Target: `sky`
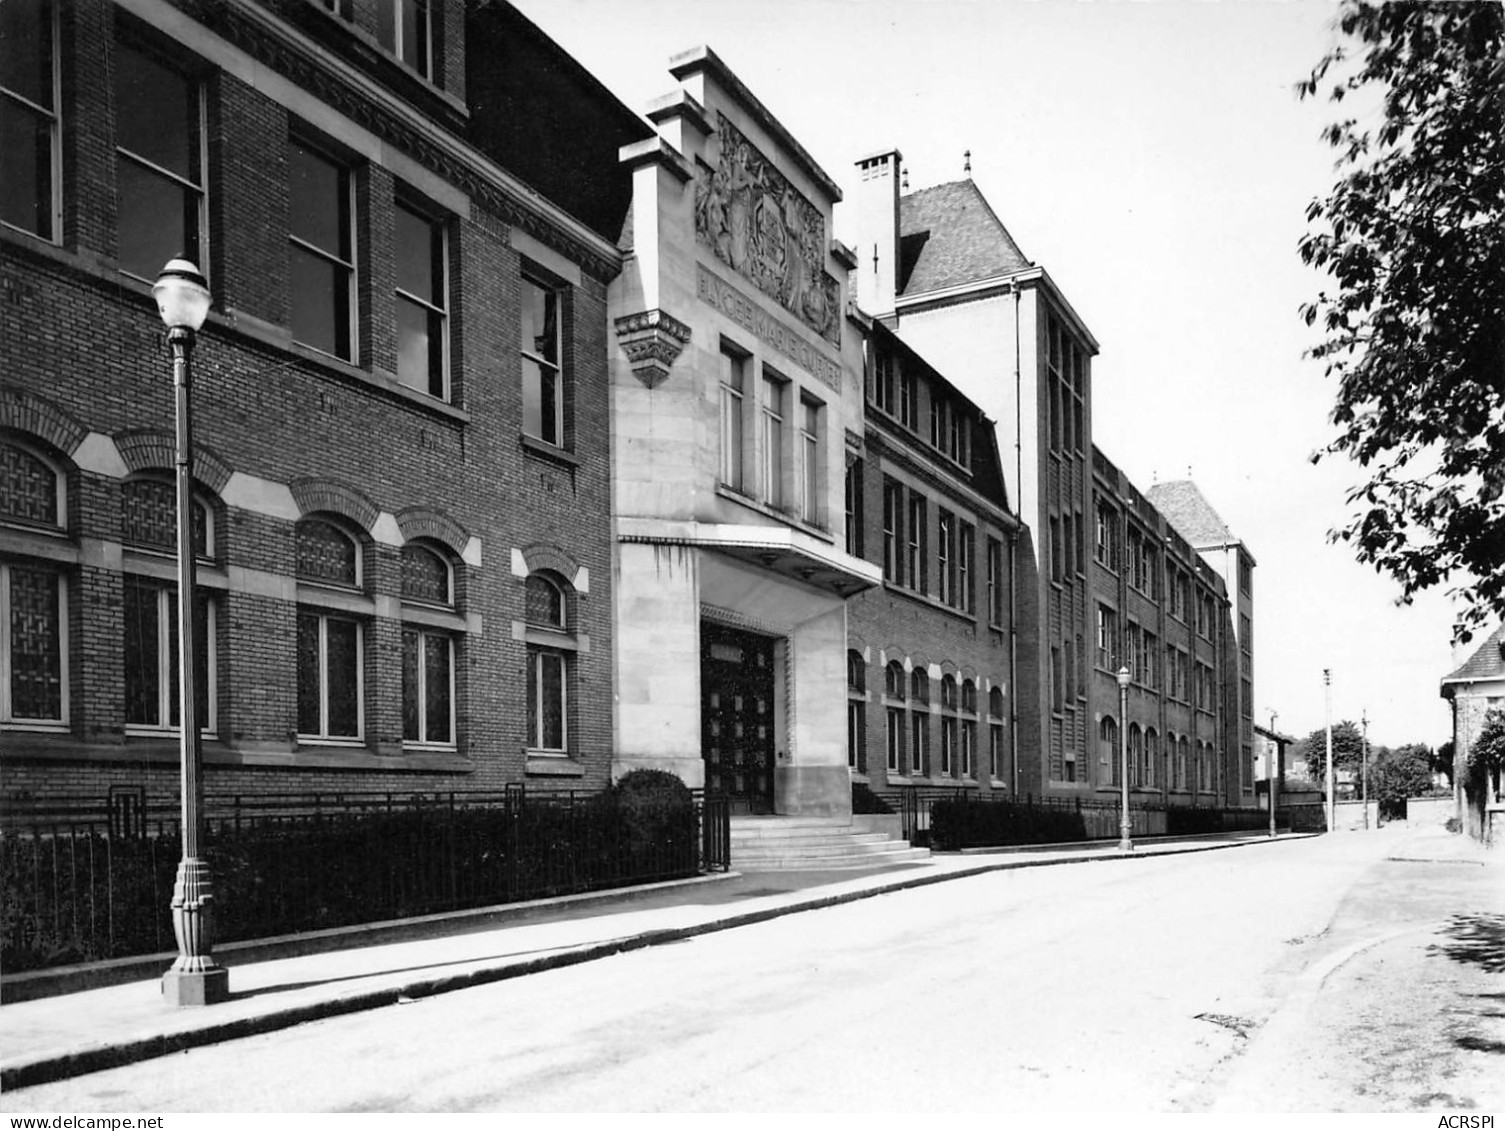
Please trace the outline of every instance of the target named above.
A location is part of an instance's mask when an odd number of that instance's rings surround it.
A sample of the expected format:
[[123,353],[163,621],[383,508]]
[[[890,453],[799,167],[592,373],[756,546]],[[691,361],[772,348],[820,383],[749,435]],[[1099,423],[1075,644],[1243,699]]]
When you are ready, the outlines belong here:
[[[692,46],[708,44],[841,186],[854,185],[854,161],[875,149],[899,148],[913,189],[962,178],[969,149],[972,177],[1028,258],[1045,267],[1101,344],[1093,369],[1095,444],[1140,487],[1189,475],[1254,555],[1256,721],[1300,738],[1323,725],[1327,714],[1323,669],[1331,669],[1331,719],[1367,717],[1373,743],[1439,742],[1450,736],[1450,716],[1437,684],[1455,665],[1449,637],[1455,613],[1442,591],[1398,607],[1399,587],[1326,537],[1347,516],[1346,489],[1360,481],[1358,468],[1334,457],[1313,465],[1310,456],[1330,439],[1334,386],[1304,353],[1316,340],[1297,313],[1324,285],[1296,256],[1309,201],[1326,194],[1336,180],[1333,153],[1318,136],[1331,117],[1328,103],[1297,98],[1293,90],[1336,41],[1335,6],[1325,0],[1135,0],[512,0],[634,111],[675,88],[668,58]],[[850,242],[838,204],[834,233]]]

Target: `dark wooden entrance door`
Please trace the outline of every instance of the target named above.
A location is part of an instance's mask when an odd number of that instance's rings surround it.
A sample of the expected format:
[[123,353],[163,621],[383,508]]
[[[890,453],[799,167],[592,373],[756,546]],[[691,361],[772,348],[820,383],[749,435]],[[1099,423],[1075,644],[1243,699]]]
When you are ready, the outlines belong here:
[[701,630],[702,740],[707,792],[723,794],[730,798],[733,811],[772,813],[774,749],[774,716],[773,639],[727,627],[704,623]]

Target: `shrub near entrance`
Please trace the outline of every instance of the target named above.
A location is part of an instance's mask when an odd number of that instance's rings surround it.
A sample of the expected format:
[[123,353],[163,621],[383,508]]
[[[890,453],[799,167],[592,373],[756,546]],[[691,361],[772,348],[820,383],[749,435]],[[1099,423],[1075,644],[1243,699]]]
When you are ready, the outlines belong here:
[[635,859],[673,850],[688,835],[692,842],[697,827],[692,793],[679,777],[669,772],[649,769],[636,769],[624,775],[611,789],[611,798],[625,832],[630,855]]

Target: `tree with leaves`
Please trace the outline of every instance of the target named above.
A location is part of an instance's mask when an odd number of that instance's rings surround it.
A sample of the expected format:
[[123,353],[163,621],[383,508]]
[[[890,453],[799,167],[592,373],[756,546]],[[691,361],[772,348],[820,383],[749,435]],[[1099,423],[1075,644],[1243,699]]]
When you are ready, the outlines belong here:
[[1467,750],[1466,788],[1480,788],[1492,777],[1497,778],[1505,769],[1505,710],[1495,707],[1486,713],[1482,726]]
[[[1332,741],[1334,764],[1338,771],[1353,770],[1355,783],[1363,757],[1364,738],[1359,726],[1349,719],[1332,725]],[[1305,760],[1308,777],[1320,787],[1324,787],[1326,768],[1326,727],[1316,729],[1299,744],[1296,756]]]
[[1505,610],[1505,10],[1497,3],[1344,1],[1336,21],[1342,38],[1297,88],[1303,98],[1327,97],[1341,117],[1324,130],[1323,138],[1336,149],[1339,178],[1330,195],[1311,204],[1299,256],[1330,278],[1331,287],[1301,309],[1307,324],[1319,327],[1323,340],[1310,351],[1339,383],[1332,418],[1338,434],[1313,459],[1344,454],[1369,477],[1348,493],[1353,516],[1331,536],[1352,545],[1358,558],[1399,581],[1402,601],[1445,581],[1460,605],[1459,640]]
[[1403,812],[1403,802],[1409,798],[1433,793],[1433,751],[1423,744],[1412,743],[1389,749],[1382,747],[1371,751],[1369,791],[1370,798],[1378,800],[1383,814],[1395,814]]

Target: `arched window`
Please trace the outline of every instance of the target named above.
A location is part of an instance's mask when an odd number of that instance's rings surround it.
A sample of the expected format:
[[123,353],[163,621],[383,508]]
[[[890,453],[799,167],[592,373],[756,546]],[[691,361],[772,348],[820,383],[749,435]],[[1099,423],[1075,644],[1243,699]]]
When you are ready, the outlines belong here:
[[549,573],[532,573],[526,578],[525,615],[530,632],[537,629],[548,630],[540,639],[529,638],[527,652],[527,747],[533,753],[562,757],[568,753],[571,737],[570,722],[572,670],[578,645],[566,635],[570,622],[571,593],[563,579]]
[[906,697],[905,678],[903,667],[898,661],[892,661],[885,667],[885,695],[894,699],[902,700]]
[[977,702],[976,685],[971,679],[965,679],[961,686],[961,708],[964,712],[977,713]]
[[404,599],[442,605],[454,605],[453,569],[447,557],[432,547],[416,541],[403,545],[401,553],[401,591]]
[[989,715],[1001,720],[1005,715],[1004,696],[1001,686],[994,685],[989,692]]
[[297,524],[295,535],[296,547],[296,570],[299,580],[355,588],[362,585],[362,556],[355,538],[334,522],[319,518],[305,518]]
[[[36,729],[62,729],[68,720],[67,656],[67,580],[52,561],[19,558],[0,560],[0,673],[0,724]],[[66,526],[66,479],[51,461],[19,443],[0,436],[0,526],[13,525],[61,538]]]
[[[455,635],[441,626],[424,623],[422,609],[407,610],[402,631],[403,739],[406,745],[451,748],[456,744]],[[409,542],[401,548],[401,591],[403,600],[421,605],[452,607],[454,603],[453,567],[447,555],[435,547],[421,542]]]
[[916,668],[911,672],[910,685],[910,696],[913,701],[928,706],[930,698],[930,683],[928,675],[923,669]]
[[1150,787],[1156,787],[1159,783],[1160,772],[1159,765],[1159,737],[1157,731],[1153,728],[1147,728],[1145,732],[1144,745],[1145,766],[1144,775],[1144,784]]
[[[140,557],[126,556],[123,583],[123,644],[127,733],[148,733],[178,729],[180,696],[177,583],[144,571]],[[177,484],[164,477],[143,476],[125,481],[121,488],[121,537],[128,548],[153,554],[177,554]],[[201,587],[195,589],[195,715],[202,732],[217,733],[217,633],[219,601],[214,591]],[[191,500],[191,536],[194,557],[202,559],[215,556],[213,510],[200,496]]]
[[1099,723],[1099,763],[1110,766],[1110,779],[1113,785],[1121,785],[1120,768],[1120,760],[1118,748],[1118,727],[1115,719],[1111,716],[1104,716]]
[[848,764],[850,769],[859,773],[866,773],[866,663],[861,653],[850,649],[847,654],[847,666]]
[[529,574],[526,583],[526,620],[529,625],[564,630],[567,626],[568,603],[563,585],[552,577],[541,573]]
[[[134,547],[162,552],[175,553],[177,548],[177,503],[175,483],[167,479],[144,477],[128,480],[122,486],[122,535],[125,543]],[[198,558],[211,558],[215,556],[215,543],[211,509],[200,497],[193,497],[191,510],[193,553]]]
[[951,710],[957,709],[958,703],[958,686],[954,676],[947,674],[942,677],[941,684],[941,705],[944,709]]
[[[364,621],[344,609],[324,608],[302,603],[307,599],[318,602],[317,591],[300,588],[297,631],[298,699],[298,732],[301,741],[351,745],[359,742],[364,734]],[[295,532],[296,568],[299,581],[337,588],[358,589],[363,585],[362,552],[357,540],[341,524],[318,516],[299,520]]]
[[1138,787],[1146,784],[1143,776],[1144,766],[1144,746],[1143,733],[1138,723],[1131,723],[1129,728],[1128,737],[1130,776],[1131,785]]

